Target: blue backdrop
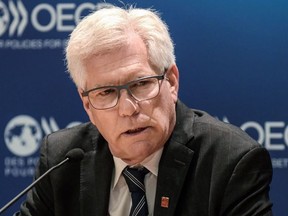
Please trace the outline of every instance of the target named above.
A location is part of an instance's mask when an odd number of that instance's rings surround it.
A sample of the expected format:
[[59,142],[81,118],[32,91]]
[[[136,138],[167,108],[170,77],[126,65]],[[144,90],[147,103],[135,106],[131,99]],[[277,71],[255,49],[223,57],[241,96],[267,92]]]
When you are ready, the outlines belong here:
[[[224,0],[220,1],[206,0],[180,0],[176,1],[154,0],[137,0],[137,7],[152,7],[160,11],[163,18],[168,24],[176,46],[177,63],[180,71],[180,99],[192,107],[205,110],[221,120],[230,122],[242,128],[270,151],[275,175],[271,187],[271,196],[275,215],[285,216],[288,212],[288,171],[288,96],[288,1],[284,0]],[[37,160],[40,140],[50,132],[82,122],[88,121],[75,87],[65,71],[64,52],[65,40],[80,18],[94,8],[97,2],[70,1],[0,0],[0,130],[0,203],[1,207],[31,182]],[[10,215],[20,206],[18,202],[3,215]],[[133,3],[133,1],[122,1],[126,3]],[[122,5],[117,0],[116,5]]]

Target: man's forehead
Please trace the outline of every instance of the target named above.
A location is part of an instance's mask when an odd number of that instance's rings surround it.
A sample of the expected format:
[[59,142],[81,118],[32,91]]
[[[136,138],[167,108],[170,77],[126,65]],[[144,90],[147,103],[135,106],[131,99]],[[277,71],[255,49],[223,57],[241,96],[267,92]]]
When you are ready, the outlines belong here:
[[94,71],[109,72],[111,72],[121,70],[127,70],[132,69],[137,70],[137,68],[140,70],[144,67],[148,66],[149,64],[148,60],[147,55],[136,54],[132,54],[128,56],[112,56],[108,54],[104,56],[94,56],[87,60],[86,65],[87,66]]

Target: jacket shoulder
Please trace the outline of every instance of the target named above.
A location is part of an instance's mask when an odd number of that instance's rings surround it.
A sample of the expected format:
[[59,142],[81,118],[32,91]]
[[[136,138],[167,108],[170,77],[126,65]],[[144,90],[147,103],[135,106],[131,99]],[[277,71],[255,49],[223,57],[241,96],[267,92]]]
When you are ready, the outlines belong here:
[[262,146],[258,143],[244,131],[240,128],[232,124],[221,121],[214,117],[203,111],[197,110],[192,110],[195,114],[194,122],[193,127],[195,138],[199,139],[200,138],[205,140],[209,139],[211,144],[217,145],[221,144],[222,147],[226,145],[238,147],[246,148],[250,149],[256,147],[260,147]]
[[55,161],[56,163],[60,160],[62,160],[69,151],[75,148],[80,148],[84,150],[84,152],[95,150],[97,142],[96,140],[99,138],[99,133],[95,126],[91,123],[85,123],[69,128],[62,129],[48,135],[43,139],[40,151],[41,156],[49,157],[51,161]]

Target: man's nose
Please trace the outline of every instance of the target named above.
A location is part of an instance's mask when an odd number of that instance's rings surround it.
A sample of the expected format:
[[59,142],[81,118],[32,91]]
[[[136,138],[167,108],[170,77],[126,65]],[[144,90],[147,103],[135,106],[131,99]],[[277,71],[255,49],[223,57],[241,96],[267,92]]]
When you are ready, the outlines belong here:
[[137,102],[133,97],[128,91],[130,91],[127,89],[123,89],[118,93],[120,94],[119,97],[118,105],[119,109],[119,115],[122,116],[131,116],[138,112],[139,111],[139,107]]

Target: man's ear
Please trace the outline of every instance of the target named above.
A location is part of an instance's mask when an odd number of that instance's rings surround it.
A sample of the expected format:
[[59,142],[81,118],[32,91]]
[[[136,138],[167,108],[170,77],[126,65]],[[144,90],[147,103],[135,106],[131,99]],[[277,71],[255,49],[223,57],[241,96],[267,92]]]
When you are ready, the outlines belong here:
[[176,103],[178,98],[179,82],[179,72],[177,67],[176,64],[173,64],[168,70],[166,77],[168,78],[168,82],[170,83],[170,91],[175,103]]

